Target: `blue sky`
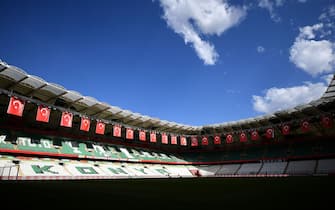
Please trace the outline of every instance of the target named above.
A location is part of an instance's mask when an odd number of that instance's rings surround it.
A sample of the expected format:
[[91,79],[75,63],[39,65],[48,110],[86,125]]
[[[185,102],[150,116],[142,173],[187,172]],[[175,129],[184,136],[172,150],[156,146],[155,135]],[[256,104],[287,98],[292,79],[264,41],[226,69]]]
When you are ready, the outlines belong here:
[[110,1],[97,0],[85,1],[31,1],[1,0],[0,26],[0,59],[10,64],[20,67],[30,74],[39,76],[47,81],[59,84],[63,86],[112,105],[162,119],[190,125],[199,125],[219,123],[253,117],[287,108],[316,99],[322,94],[335,68],[335,3],[330,0],[268,0],[248,1],[201,0],[185,1],[168,0],[142,1],[118,0]]

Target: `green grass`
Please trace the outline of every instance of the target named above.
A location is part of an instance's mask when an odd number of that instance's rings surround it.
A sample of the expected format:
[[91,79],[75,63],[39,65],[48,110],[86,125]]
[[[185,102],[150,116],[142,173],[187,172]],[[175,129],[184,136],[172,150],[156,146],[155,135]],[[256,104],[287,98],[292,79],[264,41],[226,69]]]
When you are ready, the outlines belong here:
[[285,177],[283,178],[208,178],[186,179],[144,179],[122,180],[89,180],[67,181],[0,181],[0,188],[2,204],[29,209],[65,209],[69,208],[106,209],[186,209],[248,209],[323,209],[327,203],[329,205],[329,209],[333,209],[335,203],[333,198],[335,187],[335,177]]

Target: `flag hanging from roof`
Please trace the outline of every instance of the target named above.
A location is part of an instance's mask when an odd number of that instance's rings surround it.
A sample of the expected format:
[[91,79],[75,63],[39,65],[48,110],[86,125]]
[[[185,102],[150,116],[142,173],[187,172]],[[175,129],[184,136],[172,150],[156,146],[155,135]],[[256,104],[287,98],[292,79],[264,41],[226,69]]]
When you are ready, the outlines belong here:
[[105,123],[101,122],[102,121],[97,121],[96,128],[95,132],[98,134],[99,134],[103,135],[105,131]]
[[187,146],[187,141],[185,136],[181,136],[180,139],[180,145],[185,146]]
[[281,131],[282,129],[282,134],[285,135],[289,135],[290,131],[290,126],[288,124],[284,124],[286,125],[283,125]]
[[161,136],[161,143],[164,144],[168,144],[168,137],[166,133],[162,133]]
[[80,130],[88,132],[86,131],[89,131],[90,127],[90,119],[87,117],[81,117],[81,121]]
[[226,137],[226,143],[229,144],[233,143],[233,135],[231,134],[227,134]]
[[239,136],[240,142],[247,142],[247,136],[245,132],[241,132]]
[[310,128],[310,125],[308,121],[307,120],[303,120],[301,123],[301,130],[304,132],[308,132]]
[[139,133],[139,140],[142,141],[146,141],[146,134],[144,130],[140,130]]
[[113,136],[116,137],[121,137],[121,126],[119,125],[114,125],[113,128]]
[[134,132],[132,128],[127,128],[126,131],[126,139],[133,139],[134,137]]
[[18,98],[12,96],[10,99],[10,100],[7,111],[8,114],[19,116],[21,117],[23,114],[24,107],[25,105],[25,101]]
[[274,138],[274,129],[272,128],[267,128],[266,130],[265,137],[268,139]]
[[176,145],[177,143],[177,136],[173,135],[171,135],[171,144]]
[[203,136],[201,142],[202,145],[208,145],[208,140],[207,136]]
[[322,116],[321,119],[321,123],[323,127],[327,128],[331,128],[333,125],[333,121],[331,117],[332,116]]
[[62,112],[61,121],[60,126],[67,127],[72,127],[73,114],[69,112]]
[[150,135],[150,142],[154,142],[155,144],[156,140],[156,133],[155,132],[151,132]]
[[48,123],[49,121],[50,112],[50,108],[47,107],[42,105],[39,105],[37,111],[36,117],[36,121],[43,122],[44,122]]
[[253,130],[251,133],[251,140],[255,141],[259,139],[259,135],[257,130]]
[[213,143],[217,145],[220,144],[221,144],[221,139],[220,135],[215,135],[214,138]]
[[198,146],[198,138],[196,136],[192,136],[191,139],[191,146]]

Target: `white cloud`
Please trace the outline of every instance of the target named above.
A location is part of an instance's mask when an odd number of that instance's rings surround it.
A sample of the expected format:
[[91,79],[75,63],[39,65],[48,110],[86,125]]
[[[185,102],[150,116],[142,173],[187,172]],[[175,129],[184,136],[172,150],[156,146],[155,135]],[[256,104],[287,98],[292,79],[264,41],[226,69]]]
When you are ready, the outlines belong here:
[[276,22],[280,22],[281,20],[281,18],[275,13],[274,8],[277,7],[283,6],[284,2],[284,0],[259,0],[258,2],[258,6],[261,8],[267,9],[269,11],[271,19]]
[[333,78],[334,78],[334,74],[329,74],[322,77],[324,80],[325,80],[327,85],[329,85]]
[[325,26],[321,23],[310,26],[306,26],[299,29],[300,33],[297,37],[294,43],[290,49],[290,61],[296,65],[299,68],[313,76],[316,76],[320,74],[332,72],[335,67],[335,45],[333,42],[326,40],[316,40],[316,33],[320,34],[319,37],[325,36],[324,27]]
[[273,113],[273,112],[285,109],[292,108],[300,104],[308,103],[321,97],[321,96],[325,91],[327,87],[324,83],[314,83],[306,82],[304,85],[285,88],[280,88],[274,87],[269,89],[265,91],[265,95],[261,96],[253,95],[253,107],[255,111],[263,113]]
[[219,36],[228,29],[236,25],[245,17],[246,13],[245,9],[229,5],[225,0],[186,0],[182,1],[176,0],[159,0],[164,11],[164,17],[169,27],[171,27],[175,32],[183,37],[186,44],[190,43],[195,50],[200,59],[202,59],[206,65],[214,65],[216,62],[219,56],[215,49],[214,45],[202,39],[201,35],[215,35]]
[[258,46],[256,50],[257,50],[258,53],[262,53],[265,52],[265,48],[261,46]]
[[332,72],[334,70],[335,60],[335,56],[334,45],[331,41],[323,40],[319,41],[311,40],[297,39],[293,45],[290,50],[290,61],[294,63],[298,68],[300,68],[311,75],[314,76],[324,73]]
[[319,31],[323,28],[323,24],[321,23],[317,24],[316,24],[312,26],[307,26],[300,28],[299,29],[300,33],[298,37],[298,39],[314,39],[315,37],[315,33]]
[[303,3],[307,2],[307,0],[298,0],[299,3]]
[[331,5],[319,16],[319,20],[324,21],[330,22],[334,17],[335,19],[335,5]]

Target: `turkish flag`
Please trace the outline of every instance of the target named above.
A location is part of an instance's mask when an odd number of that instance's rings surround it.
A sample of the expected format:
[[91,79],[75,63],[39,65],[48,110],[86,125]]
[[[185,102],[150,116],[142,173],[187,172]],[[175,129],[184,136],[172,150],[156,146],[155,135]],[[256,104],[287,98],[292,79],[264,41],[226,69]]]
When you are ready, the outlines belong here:
[[48,107],[41,105],[39,105],[37,111],[36,117],[36,121],[43,122],[49,123],[47,122],[49,122],[50,110]]
[[309,122],[307,120],[303,120],[301,124],[301,128],[303,132],[305,132],[309,131],[310,127]]
[[241,134],[240,132],[239,140],[240,138],[240,142],[247,142],[247,137],[246,133],[242,132]]
[[286,124],[282,126],[282,134],[284,135],[288,135],[290,132],[290,126]]
[[193,136],[192,138],[191,136],[191,146],[198,146],[198,141],[197,137]]
[[273,128],[270,128],[266,129],[266,132],[265,137],[268,139],[274,138],[274,129]]
[[226,143],[229,144],[233,143],[233,138],[232,134],[228,134],[226,137]]
[[139,140],[142,141],[146,141],[146,135],[145,131],[141,130],[140,132],[139,130]]
[[251,140],[255,140],[254,141],[259,139],[259,135],[257,130],[255,130],[251,132]]
[[95,133],[98,134],[99,134],[103,135],[105,131],[105,123],[101,122],[102,121],[97,121]]
[[7,111],[8,114],[19,116],[21,117],[23,114],[24,107],[25,105],[25,101],[14,97],[11,97],[10,100]]
[[171,144],[176,145],[177,143],[177,137],[172,135],[171,136]]
[[333,121],[331,117],[329,116],[323,116],[321,119],[321,123],[323,126],[323,127],[327,128],[331,128],[333,125]]
[[60,126],[67,127],[72,127],[73,114],[69,112],[62,112],[62,114]]
[[86,117],[81,117],[81,121],[80,130],[88,132],[86,131],[89,131],[90,127],[90,119]]
[[186,137],[182,136],[181,138],[180,136],[180,145],[185,146],[187,145],[187,142]]
[[126,131],[126,139],[133,139],[134,137],[134,133],[133,129],[129,128],[127,128]]
[[121,126],[119,125],[114,125],[113,128],[113,136],[116,137],[121,137]]
[[221,139],[220,135],[215,135],[214,138],[214,144],[221,144]]
[[201,145],[208,145],[208,139],[205,135],[202,139],[201,143],[203,144]]
[[155,132],[151,132],[150,135],[150,142],[156,142],[156,133]]
[[164,144],[168,144],[168,136],[164,133],[162,133],[161,138],[161,143]]

